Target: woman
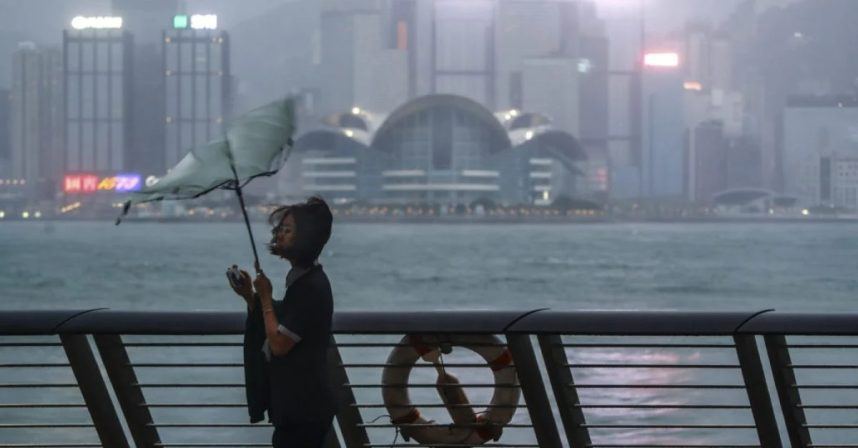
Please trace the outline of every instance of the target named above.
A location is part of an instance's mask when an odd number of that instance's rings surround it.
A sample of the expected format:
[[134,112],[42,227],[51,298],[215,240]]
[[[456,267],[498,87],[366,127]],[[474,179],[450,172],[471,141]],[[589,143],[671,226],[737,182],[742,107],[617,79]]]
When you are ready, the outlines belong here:
[[323,199],[315,197],[303,203],[279,207],[269,217],[269,223],[273,226],[269,252],[290,262],[291,268],[285,279],[286,291],[282,301],[274,301],[271,281],[260,271],[252,282],[249,274],[241,270],[242,282],[231,287],[248,302],[248,315],[245,333],[245,377],[251,422],[262,421],[264,409],[275,428],[272,444],[276,448],[321,447],[330,428],[335,411],[335,400],[329,382],[327,351],[331,335],[333,300],[329,281],[317,259],[331,235],[332,215]]

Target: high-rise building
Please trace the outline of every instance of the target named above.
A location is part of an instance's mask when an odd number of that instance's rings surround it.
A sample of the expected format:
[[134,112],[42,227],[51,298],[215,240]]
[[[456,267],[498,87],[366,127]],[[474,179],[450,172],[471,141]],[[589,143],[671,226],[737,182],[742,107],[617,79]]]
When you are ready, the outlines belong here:
[[641,158],[640,196],[646,198],[679,198],[685,193],[685,155],[686,127],[683,109],[684,103],[683,75],[679,69],[679,56],[675,53],[650,53],[645,56],[643,72],[642,100],[643,115],[642,119],[643,143]]
[[715,121],[706,121],[693,128],[691,138],[695,141],[691,148],[695,153],[691,159],[694,163],[689,169],[695,174],[689,178],[691,193],[690,198],[703,203],[710,201],[714,195],[727,189],[727,180],[728,144],[724,135],[723,123]]
[[11,153],[10,148],[10,143],[11,139],[10,132],[10,91],[7,89],[0,89],[0,178],[4,178],[9,173],[5,173],[8,169],[9,159]]
[[68,172],[93,171],[119,171],[129,169],[128,159],[131,148],[130,124],[131,118],[132,36],[121,28],[121,18],[107,25],[87,26],[81,23],[73,24],[74,29],[63,31],[63,80],[65,100],[65,157],[64,170]]
[[496,48],[495,43],[495,27],[496,3],[491,0],[474,0],[466,2],[455,0],[437,0],[432,3],[432,35],[430,45],[431,79],[432,91],[436,93],[464,95],[491,109],[496,108],[495,87],[496,74],[495,69]]
[[62,157],[62,60],[59,51],[55,49],[38,49],[34,43],[22,43],[13,58],[13,68],[12,87],[10,95],[11,178],[24,183],[27,196],[34,199],[50,199],[55,191],[55,183],[59,177]]
[[129,101],[129,149],[127,155],[126,168],[140,173],[151,174],[163,173],[166,169],[163,146],[165,141],[164,110],[165,87],[162,35],[163,31],[171,26],[173,18],[178,11],[178,0],[111,0],[113,14],[123,18],[123,28],[133,36],[133,51],[131,55],[133,70],[130,79],[130,94],[133,101]]
[[796,197],[805,205],[829,204],[835,205],[834,189],[841,173],[849,173],[850,161],[858,157],[858,136],[854,125],[858,122],[858,98],[851,95],[831,95],[827,96],[792,96],[787,99],[787,106],[784,112],[783,123],[781,166],[785,194]]
[[[222,135],[225,121],[229,118],[231,107],[231,85],[229,47],[229,38],[226,32],[216,30],[216,16],[176,15],[174,21],[174,28],[164,32],[163,39],[165,98],[165,114],[163,121],[166,127],[164,145],[165,150],[164,159],[167,168],[176,164],[189,149],[206,143]],[[202,22],[194,25],[193,20]]]
[[321,58],[319,68],[318,85],[320,92],[320,116],[326,115],[349,109],[355,106],[372,110],[391,110],[409,96],[408,45],[406,24],[401,25],[403,35],[395,47],[389,46],[389,37],[383,24],[390,9],[377,7],[367,8],[365,3],[353,4],[346,2],[322,11],[321,22]]

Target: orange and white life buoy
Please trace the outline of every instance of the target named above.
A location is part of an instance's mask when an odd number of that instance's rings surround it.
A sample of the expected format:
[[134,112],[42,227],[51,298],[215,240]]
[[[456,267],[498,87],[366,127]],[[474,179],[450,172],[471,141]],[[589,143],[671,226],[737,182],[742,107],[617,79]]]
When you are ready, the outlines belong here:
[[[404,437],[413,439],[421,444],[450,444],[479,445],[491,440],[499,440],[504,425],[510,422],[516,410],[520,397],[520,391],[512,357],[500,339],[492,335],[459,335],[442,338],[432,336],[406,335],[390,354],[382,375],[382,389],[383,399],[393,424],[398,426]],[[488,408],[479,415],[475,414],[457,380],[436,363],[439,374],[437,388],[453,420],[453,425],[438,425],[424,418],[410,400],[407,384],[412,368],[420,357],[428,361],[436,360],[442,343],[466,348],[480,355],[493,372],[495,388]]]

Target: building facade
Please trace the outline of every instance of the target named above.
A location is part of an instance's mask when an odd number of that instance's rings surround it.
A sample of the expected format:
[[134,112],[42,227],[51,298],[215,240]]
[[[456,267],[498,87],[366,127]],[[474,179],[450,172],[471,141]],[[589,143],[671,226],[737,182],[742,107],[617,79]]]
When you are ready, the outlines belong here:
[[231,84],[229,50],[229,36],[223,31],[204,29],[193,29],[188,27],[188,16],[176,16],[178,28],[163,32],[165,112],[163,120],[165,128],[164,161],[167,168],[174,166],[188,150],[208,142],[222,135],[224,130],[224,123],[230,118],[231,102]]
[[132,63],[132,38],[129,33],[120,29],[99,29],[90,28],[66,30],[63,34],[63,80],[65,125],[64,130],[64,172],[109,171],[117,172],[128,168],[127,160],[131,149],[130,123]]
[[836,205],[834,194],[835,184],[842,178],[848,185],[850,160],[858,156],[858,98],[851,96],[796,96],[789,97],[783,118],[781,168],[785,194],[797,197],[804,206],[821,205]]
[[373,113],[356,108],[329,118],[325,126],[305,133],[296,139],[295,153],[284,171],[282,186],[284,194],[299,196],[320,194],[336,202],[362,201],[385,204],[423,204],[468,205],[478,202],[502,204],[551,204],[559,196],[573,196],[587,193],[579,190],[577,179],[585,172],[579,167],[588,157],[574,136],[551,127],[548,122],[516,111],[493,113],[475,101],[458,95],[427,95],[405,103],[388,114]]
[[22,43],[13,58],[12,88],[9,95],[10,115],[9,125],[11,140],[11,178],[17,181],[21,194],[31,199],[51,199],[55,191],[55,182],[62,168],[59,162],[62,160],[62,59],[59,51],[55,49],[40,49],[31,43]]

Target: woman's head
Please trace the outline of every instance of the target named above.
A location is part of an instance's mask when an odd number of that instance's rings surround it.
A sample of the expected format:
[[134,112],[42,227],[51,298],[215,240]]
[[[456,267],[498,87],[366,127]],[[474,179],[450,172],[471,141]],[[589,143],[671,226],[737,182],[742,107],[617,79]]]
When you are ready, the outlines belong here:
[[317,260],[330,236],[332,225],[332,214],[324,200],[318,197],[311,197],[306,202],[278,207],[269,216],[269,222],[272,226],[272,237],[269,247],[271,253],[285,259],[298,266],[310,266]]

